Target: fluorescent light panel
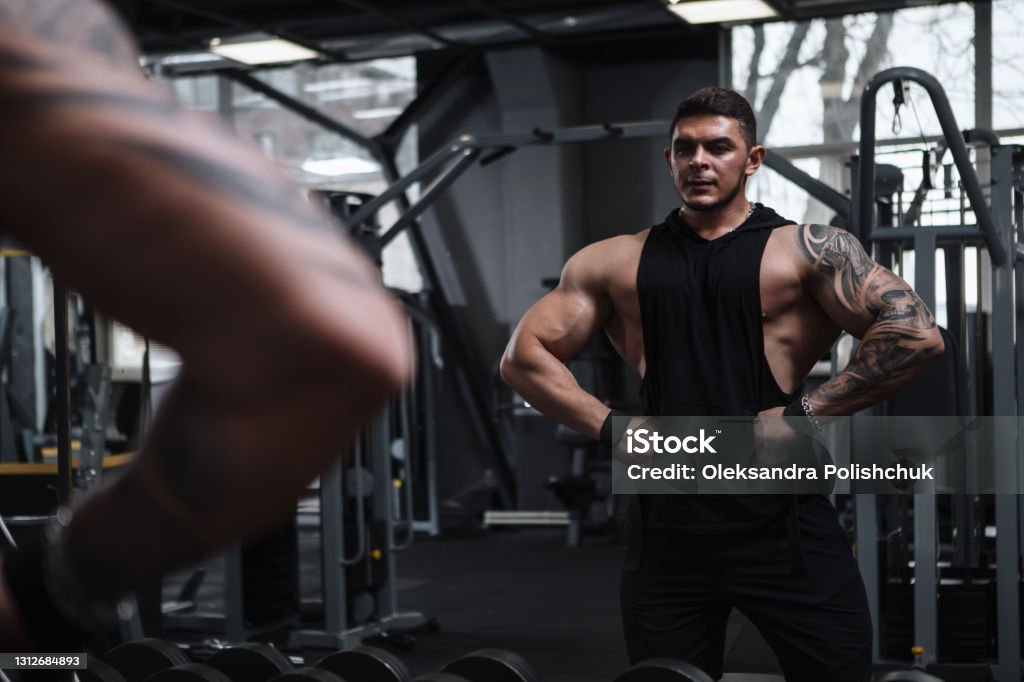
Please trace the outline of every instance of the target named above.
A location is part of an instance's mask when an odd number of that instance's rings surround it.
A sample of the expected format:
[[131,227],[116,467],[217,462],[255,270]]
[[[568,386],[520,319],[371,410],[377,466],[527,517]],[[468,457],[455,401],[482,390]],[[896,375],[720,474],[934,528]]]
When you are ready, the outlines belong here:
[[314,174],[329,177],[364,174],[379,172],[380,168],[379,164],[354,157],[339,157],[341,158],[323,159],[318,160],[308,159],[303,162],[301,167],[303,171]]
[[771,6],[762,0],[710,0],[678,1],[674,0],[668,8],[690,24],[720,23],[769,18],[777,16],[777,11]]
[[255,65],[293,62],[314,59],[320,56],[318,52],[299,45],[290,41],[275,37],[265,39],[234,42],[225,41],[215,38],[210,41],[210,52],[229,59],[248,65]]
[[399,107],[382,107],[373,109],[357,110],[353,115],[356,120],[368,120],[392,117],[396,117],[403,112],[403,108]]

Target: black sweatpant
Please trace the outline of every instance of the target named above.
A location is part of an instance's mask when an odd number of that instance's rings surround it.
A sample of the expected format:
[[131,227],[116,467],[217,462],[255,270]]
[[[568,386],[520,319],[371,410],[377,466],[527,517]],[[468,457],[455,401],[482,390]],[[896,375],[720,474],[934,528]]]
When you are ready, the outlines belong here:
[[631,663],[657,657],[684,659],[717,679],[722,675],[724,640],[729,610],[735,606],[751,620],[777,655],[787,682],[867,682],[871,677],[871,625],[865,590],[853,554],[828,498],[813,496],[799,503],[800,542],[806,576],[794,577],[790,541],[785,517],[755,531],[714,535],[699,535],[676,530],[644,528],[639,569],[622,572],[621,601],[626,643]]

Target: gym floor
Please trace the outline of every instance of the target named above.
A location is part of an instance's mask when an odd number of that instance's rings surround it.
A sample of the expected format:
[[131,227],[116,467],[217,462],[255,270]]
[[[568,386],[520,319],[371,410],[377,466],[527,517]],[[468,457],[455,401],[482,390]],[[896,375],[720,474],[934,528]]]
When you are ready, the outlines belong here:
[[[416,675],[436,671],[462,654],[485,647],[512,650],[527,659],[545,682],[591,682],[610,679],[629,668],[619,622],[618,583],[623,550],[611,536],[587,536],[581,548],[566,548],[564,528],[507,529],[451,534],[438,538],[418,536],[413,546],[398,555],[398,601],[401,611],[415,611],[440,622],[439,632],[416,632],[414,646],[406,650],[371,641],[396,653]],[[773,665],[771,653],[738,619],[729,625],[727,644],[727,666],[762,673],[726,673],[725,682],[781,682],[781,676],[768,675]],[[314,597],[319,578],[319,548],[317,531],[306,526],[300,533],[303,596]],[[222,608],[221,572],[212,564],[198,599],[199,610],[212,611]],[[174,599],[182,578],[165,582],[164,599]],[[330,652],[324,650],[295,651],[312,663]],[[737,651],[742,650],[745,660],[737,660]]]

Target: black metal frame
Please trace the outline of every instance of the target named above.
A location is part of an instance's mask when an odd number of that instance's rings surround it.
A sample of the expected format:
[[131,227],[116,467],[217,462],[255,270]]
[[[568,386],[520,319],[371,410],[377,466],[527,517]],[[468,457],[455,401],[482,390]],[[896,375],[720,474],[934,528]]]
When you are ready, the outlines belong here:
[[1001,242],[990,210],[984,198],[980,184],[972,166],[962,134],[958,127],[947,97],[939,81],[923,70],[912,67],[896,67],[881,72],[872,78],[863,91],[861,103],[861,131],[858,187],[868,190],[859,192],[859,198],[853,207],[854,214],[851,224],[859,238],[866,243],[881,239],[896,238],[890,229],[877,230],[874,225],[874,197],[875,153],[875,116],[877,96],[880,88],[889,82],[902,80],[913,81],[924,87],[932,102],[945,138],[972,208],[977,218],[978,228],[969,235],[974,236],[980,231],[994,266],[1002,266],[1007,260],[1006,250]]
[[[984,131],[960,131],[941,84],[931,75],[917,68],[899,67],[880,72],[867,83],[862,96],[860,156],[853,163],[854,217],[851,226],[867,246],[880,242],[911,244],[918,258],[915,288],[927,306],[935,307],[935,255],[938,245],[972,243],[986,248],[992,265],[992,376],[991,388],[994,415],[1012,415],[1018,412],[1021,372],[1014,344],[1014,326],[1021,326],[1020,311],[1014,311],[1013,289],[1020,290],[1024,250],[1014,232],[1013,178],[1018,172],[1012,161],[1021,148],[998,145],[998,138]],[[952,154],[964,189],[977,220],[977,226],[880,227],[875,224],[875,118],[877,93],[886,83],[904,81],[914,81],[926,89],[938,116],[945,143]],[[1021,671],[1020,555],[1022,522],[1017,495],[996,494],[996,558],[998,660],[991,666],[995,679],[1019,679]],[[920,661],[927,665],[939,660],[936,593],[938,579],[935,555],[936,502],[933,495],[914,494],[914,642],[925,649]],[[876,573],[874,496],[857,495],[858,558],[877,624],[880,585]],[[986,201],[978,178],[968,156],[965,141],[990,145],[992,184],[991,208]],[[1021,472],[1014,452],[997,459],[997,479],[1020,482]],[[876,627],[873,656],[878,660],[879,644]]]

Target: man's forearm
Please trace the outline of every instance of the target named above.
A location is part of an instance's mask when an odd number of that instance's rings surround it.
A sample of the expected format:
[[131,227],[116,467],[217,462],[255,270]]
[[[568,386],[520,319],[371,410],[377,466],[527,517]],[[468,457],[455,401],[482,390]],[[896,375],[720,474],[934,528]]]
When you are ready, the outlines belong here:
[[871,326],[856,349],[847,367],[834,378],[824,383],[807,396],[816,415],[827,416],[849,415],[882,401],[910,382],[931,360],[943,353],[943,344],[941,336],[930,315],[915,313],[911,316],[899,315],[894,318],[880,315],[879,321]]
[[[346,391],[344,386],[302,386],[290,395],[269,394],[226,406],[186,379],[178,382],[162,404],[160,413],[135,464],[118,480],[83,503],[72,521],[69,534],[70,558],[85,587],[100,600],[115,599],[177,568],[189,565],[230,543],[248,536],[287,512],[309,481],[349,448],[359,429],[391,389],[389,385],[363,389],[367,392]],[[281,410],[280,401],[286,400],[289,408]]]
[[591,438],[598,439],[601,427],[610,409],[599,400],[580,388],[571,372],[556,357],[547,362],[533,362],[529,364],[507,362],[502,364],[502,377],[524,400],[543,414]]

